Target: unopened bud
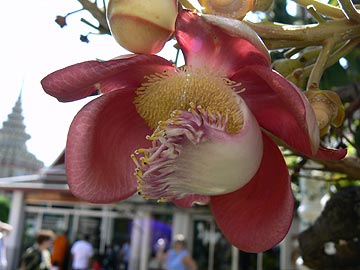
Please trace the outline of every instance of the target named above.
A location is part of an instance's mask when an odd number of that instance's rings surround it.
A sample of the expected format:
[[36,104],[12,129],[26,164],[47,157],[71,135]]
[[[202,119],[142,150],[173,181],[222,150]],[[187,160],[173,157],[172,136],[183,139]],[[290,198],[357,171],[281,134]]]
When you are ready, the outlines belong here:
[[244,18],[246,14],[254,8],[255,4],[255,0],[244,0],[246,1],[240,0],[199,0],[199,2],[204,9],[203,13],[218,15],[235,19],[239,19],[240,20]]
[[275,60],[272,65],[272,68],[281,74],[285,77],[291,74],[295,69],[302,68],[303,66],[303,64],[297,59],[277,59],[279,60]]
[[323,136],[327,134],[330,124],[336,127],[340,126],[343,122],[345,114],[343,105],[339,97],[336,93],[332,91],[320,90],[310,90],[304,93],[309,101],[315,113],[318,124],[320,131],[320,136]]
[[108,5],[107,14],[107,19],[112,35],[119,44],[126,49],[134,53],[149,54],[154,54],[160,51],[168,40],[172,37],[175,27],[175,22],[178,11],[177,0],[110,0]]

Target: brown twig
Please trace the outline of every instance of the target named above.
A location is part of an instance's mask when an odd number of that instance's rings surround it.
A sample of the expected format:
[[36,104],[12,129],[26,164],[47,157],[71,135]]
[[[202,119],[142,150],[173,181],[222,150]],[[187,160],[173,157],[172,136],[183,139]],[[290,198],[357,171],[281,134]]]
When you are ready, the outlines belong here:
[[96,3],[93,3],[88,0],[78,0],[78,1],[83,7],[85,9],[89,11],[99,23],[99,30],[101,30],[105,33],[103,34],[110,34],[110,30],[106,19],[106,14],[105,10],[101,10],[97,5]]
[[351,180],[360,180],[360,159],[357,157],[352,156],[350,157],[346,157],[345,159],[337,161],[315,161],[323,165],[325,170],[332,172],[335,172],[342,173],[346,174],[348,178],[346,179]]

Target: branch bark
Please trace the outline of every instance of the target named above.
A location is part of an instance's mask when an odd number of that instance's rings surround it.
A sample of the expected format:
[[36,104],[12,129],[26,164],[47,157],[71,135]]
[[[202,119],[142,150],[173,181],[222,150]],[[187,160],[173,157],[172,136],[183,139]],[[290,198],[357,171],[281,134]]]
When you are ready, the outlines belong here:
[[98,21],[100,26],[98,30],[103,31],[103,34],[110,34],[110,30],[106,19],[106,14],[105,10],[101,10],[96,4],[97,3],[93,3],[88,0],[78,0],[78,2],[82,5],[84,9],[90,12],[94,18]]
[[[360,245],[357,239],[360,234],[360,229],[358,225],[360,221],[360,187],[351,187],[339,191],[329,200],[320,216],[313,225],[306,230],[300,233],[298,238],[303,259],[305,264],[313,269],[340,270],[360,270]],[[331,253],[326,252],[325,244],[331,242],[335,245],[336,251]]]
[[357,157],[350,156],[352,157],[347,157],[342,160],[336,161],[315,161],[318,163],[322,164],[324,167],[324,169],[330,172],[335,172],[342,173],[347,175],[348,180],[360,180],[360,159]]
[[333,90],[339,95],[339,96],[344,103],[350,103],[360,97],[360,81],[358,82],[344,86],[339,87]]

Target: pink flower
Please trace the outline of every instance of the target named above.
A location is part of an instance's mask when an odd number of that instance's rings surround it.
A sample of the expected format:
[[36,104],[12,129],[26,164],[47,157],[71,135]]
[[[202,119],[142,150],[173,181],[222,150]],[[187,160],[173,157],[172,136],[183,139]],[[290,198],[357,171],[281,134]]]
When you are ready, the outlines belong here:
[[293,200],[288,171],[281,153],[273,139],[281,141],[299,153],[313,158],[335,160],[343,158],[347,150],[332,150],[319,146],[319,132],[313,111],[306,98],[296,87],[270,68],[269,54],[261,41],[253,31],[240,21],[215,17],[211,15],[200,16],[188,11],[181,11],[177,19],[175,34],[178,42],[185,56],[186,67],[176,68],[168,61],[155,55],[131,55],[108,61],[90,61],[74,65],[52,73],[41,81],[46,92],[64,102],[77,100],[96,93],[103,94],[82,108],[74,119],[69,132],[66,150],[66,167],[69,186],[74,195],[85,200],[98,203],[112,202],[125,199],[138,191],[146,198],[170,201],[181,207],[191,207],[194,203],[209,204],[218,226],[231,243],[243,251],[258,252],[266,250],[280,242],[288,231],[293,215]]

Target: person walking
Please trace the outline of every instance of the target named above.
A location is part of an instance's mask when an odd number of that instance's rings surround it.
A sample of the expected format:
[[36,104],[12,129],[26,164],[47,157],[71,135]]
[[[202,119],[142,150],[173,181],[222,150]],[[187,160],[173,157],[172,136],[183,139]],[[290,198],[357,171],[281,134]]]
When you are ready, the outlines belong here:
[[59,270],[67,270],[67,262],[69,243],[66,232],[62,231],[62,232],[58,234],[55,238],[53,242],[53,248],[51,256],[52,264],[57,266]]
[[187,250],[184,236],[181,234],[179,234],[174,237],[173,247],[166,253],[161,253],[164,251],[158,251],[158,258],[161,260],[165,261],[165,266],[167,270],[197,270],[197,265],[196,263]]
[[36,239],[36,243],[32,246],[27,249],[22,257],[20,268],[22,270],[51,270],[52,265],[51,264],[51,257],[49,249],[52,244],[52,240],[54,236],[53,232],[49,230],[41,230],[38,234]]
[[0,221],[0,270],[6,270],[7,268],[8,262],[7,264],[6,248],[4,239],[6,235],[10,233],[12,230],[13,229],[11,225]]
[[79,240],[74,243],[71,249],[72,261],[72,270],[89,270],[90,268],[92,256],[94,255],[94,250],[92,245],[89,241],[90,238],[89,235],[84,235],[84,236],[83,240]]
[[129,240],[125,241],[121,248],[120,252],[121,256],[121,260],[123,267],[122,269],[127,270],[128,270],[129,263],[130,257],[130,253],[131,249],[129,241],[127,241]]

